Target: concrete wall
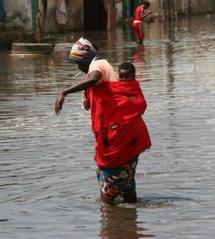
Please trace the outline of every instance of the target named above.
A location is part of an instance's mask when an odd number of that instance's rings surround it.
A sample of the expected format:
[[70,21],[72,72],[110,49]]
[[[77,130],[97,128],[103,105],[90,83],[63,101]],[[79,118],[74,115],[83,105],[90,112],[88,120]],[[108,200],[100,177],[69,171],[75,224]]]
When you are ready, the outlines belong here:
[[65,25],[66,26],[58,25],[58,23],[56,21],[56,0],[48,0],[48,7],[47,11],[45,27],[45,31],[49,33],[55,33],[65,31],[71,30],[82,29],[83,27],[83,0],[71,0],[67,1],[67,21]]
[[116,2],[117,15],[116,16],[117,23],[121,23],[122,21],[122,9],[123,11],[122,6],[122,1],[117,1],[119,2]]
[[68,0],[68,21],[66,27],[66,28],[70,30],[71,29],[75,29],[73,30],[79,29],[83,29],[83,19],[84,1],[82,0]]
[[[64,30],[79,30],[84,28],[84,0],[68,0],[67,3],[67,7],[68,19]],[[46,27],[45,28],[47,32],[59,32],[59,30],[62,30],[62,26],[58,26],[55,20],[55,18],[56,0],[48,0],[48,9],[47,14]],[[115,0],[116,2],[116,10],[117,8],[116,15],[116,23],[121,23],[123,19],[122,18],[122,0]],[[110,15],[112,14],[111,10],[113,10],[114,9],[110,9]],[[113,18],[109,19],[112,20],[112,19]]]
[[[153,11],[153,15],[156,16],[163,16],[168,17],[169,15],[173,16],[177,13],[178,14],[186,15],[193,14],[203,14],[215,12],[215,0],[149,0],[151,4],[151,10]],[[131,18],[129,9],[130,3],[129,5],[129,0],[124,0],[124,11],[124,17],[129,18],[130,16]]]
[[153,16],[154,14],[156,16],[160,14],[160,10],[162,9],[160,5],[161,3],[160,2],[162,1],[154,0],[150,0],[151,7],[150,7],[153,12]]
[[6,19],[5,26],[8,28],[19,28],[27,30],[31,30],[32,28],[32,19],[31,4],[31,0],[17,0],[19,1],[11,0],[5,0]]
[[[19,29],[28,31],[32,31],[32,15],[31,0],[5,0],[5,7],[7,16],[5,22],[1,23],[7,30],[14,29]],[[83,11],[84,9],[83,4],[83,0],[68,0],[67,3],[68,3],[67,8],[68,18],[67,22],[65,26],[65,30],[74,30],[83,28]],[[54,33],[58,32],[62,30],[62,26],[59,26],[56,21],[56,0],[48,0],[48,6],[45,25],[45,31],[49,33]]]
[[[160,16],[168,14],[169,9],[171,9],[171,14],[175,14],[175,10],[180,14],[191,14],[206,13],[215,12],[215,0],[150,0],[151,4],[151,8],[155,16]],[[6,22],[0,24],[3,25],[9,30],[14,28],[28,31],[32,31],[32,19],[31,0],[5,0],[5,6],[7,15]],[[83,29],[84,21],[83,16],[84,18],[84,0],[67,0],[68,19],[64,29],[68,31],[73,30]],[[58,25],[55,19],[56,10],[56,0],[48,0],[48,8],[45,29],[46,32],[59,32],[63,27]],[[124,0],[115,0],[116,4],[117,12],[117,22],[121,22],[121,20],[125,20],[122,16],[122,4],[127,2]],[[168,7],[168,2],[172,6]]]
[[46,15],[45,28],[45,32],[57,32],[58,30],[58,28],[55,20],[56,6],[56,0],[48,0],[48,3]]
[[[215,1],[213,0],[168,0],[170,1],[164,0],[154,0],[154,2],[159,2],[161,7],[161,11],[165,13],[165,15],[169,15],[167,14],[173,15],[177,12],[179,14],[189,15],[192,14],[203,14],[208,13],[215,12]],[[150,1],[153,2],[153,0]]]
[[191,13],[197,14],[200,13],[205,13],[214,12],[215,10],[215,1],[213,0],[190,0],[191,2],[191,10],[190,8]]

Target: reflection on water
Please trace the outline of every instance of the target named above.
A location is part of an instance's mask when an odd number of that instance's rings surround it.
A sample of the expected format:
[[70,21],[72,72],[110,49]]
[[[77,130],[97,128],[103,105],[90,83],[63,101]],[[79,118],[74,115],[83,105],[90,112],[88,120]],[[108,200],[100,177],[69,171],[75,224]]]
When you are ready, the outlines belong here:
[[142,228],[142,226],[143,222],[138,221],[137,208],[135,207],[126,207],[126,205],[122,207],[118,206],[115,207],[111,206],[103,206],[105,205],[101,206],[101,223],[100,238],[104,239],[125,238],[133,239],[144,238],[153,238],[154,236],[149,233],[146,229]]
[[[157,22],[145,26],[146,39],[143,46],[136,46],[134,34],[130,29],[108,32],[90,32],[84,34],[94,40],[102,54],[116,67],[123,61],[133,61],[137,69],[137,76],[148,102],[148,108],[144,117],[151,133],[153,146],[151,150],[141,155],[136,174],[138,201],[136,205],[121,204],[115,207],[100,207],[98,187],[95,174],[94,151],[94,139],[90,129],[90,115],[81,109],[81,92],[67,97],[61,116],[57,117],[54,113],[54,101],[59,91],[84,79],[84,75],[78,71],[77,67],[68,61],[68,51],[71,43],[66,43],[70,36],[60,36],[55,54],[48,56],[15,56],[1,49],[0,56],[0,224],[0,238],[84,238],[88,239],[103,238],[149,238],[153,237],[169,239],[200,238],[210,239],[214,232],[214,201],[215,197],[214,186],[214,160],[215,150],[214,143],[215,117],[214,102],[215,96],[214,71],[215,55],[214,18],[199,17],[181,20],[172,24]],[[74,34],[73,39],[78,37],[79,33]]]

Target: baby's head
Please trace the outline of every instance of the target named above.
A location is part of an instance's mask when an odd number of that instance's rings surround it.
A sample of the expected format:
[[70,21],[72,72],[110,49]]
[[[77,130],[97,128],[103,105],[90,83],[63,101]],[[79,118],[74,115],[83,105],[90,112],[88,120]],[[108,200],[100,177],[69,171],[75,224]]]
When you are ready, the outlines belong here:
[[135,71],[136,73],[135,67],[132,63],[126,62],[122,63],[121,63],[118,68],[119,79],[122,80],[135,80]]

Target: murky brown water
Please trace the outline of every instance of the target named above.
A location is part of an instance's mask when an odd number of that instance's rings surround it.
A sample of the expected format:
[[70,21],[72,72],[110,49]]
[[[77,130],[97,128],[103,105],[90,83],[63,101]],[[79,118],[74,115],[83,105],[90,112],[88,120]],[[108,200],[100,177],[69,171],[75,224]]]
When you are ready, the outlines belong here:
[[[0,224],[0,238],[8,239],[15,238],[36,238],[51,239],[55,238],[114,239],[134,239],[155,237],[161,239],[213,238],[215,221],[214,211],[215,189],[214,157],[215,153],[214,137],[215,133],[215,67],[215,17],[208,18],[204,16],[179,21],[171,25],[154,23],[146,27],[146,39],[144,47],[136,47],[133,32],[127,29],[124,33],[120,30],[115,33],[88,33],[84,35],[91,37],[99,46],[103,55],[116,67],[121,62],[130,60],[136,64],[138,80],[144,80],[141,84],[148,101],[148,109],[145,116],[153,141],[153,147],[141,157],[137,172],[137,190],[139,198],[137,205],[119,205],[115,207],[100,207],[98,188],[95,173],[95,164],[93,160],[94,148],[94,139],[90,129],[89,114],[81,110],[81,93],[76,93],[67,98],[62,114],[56,118],[53,109],[55,98],[60,90],[82,80],[84,74],[78,74],[77,67],[67,61],[67,45],[59,45],[56,53],[52,56],[21,56],[9,55],[7,51],[0,51]],[[65,43],[70,36],[66,36],[58,40]]]

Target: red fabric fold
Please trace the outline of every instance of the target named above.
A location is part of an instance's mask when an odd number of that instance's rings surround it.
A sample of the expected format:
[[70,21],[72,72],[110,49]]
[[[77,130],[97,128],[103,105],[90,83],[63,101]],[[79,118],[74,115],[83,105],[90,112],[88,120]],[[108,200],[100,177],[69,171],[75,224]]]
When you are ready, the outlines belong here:
[[139,84],[140,83],[135,80],[130,81],[108,82],[101,83],[89,89],[89,98],[91,110],[92,130],[94,131],[96,139],[96,152],[95,159],[98,165],[101,167],[111,168],[121,166],[138,155],[151,146],[151,141],[147,127],[144,121],[141,117],[145,110],[147,105]]

